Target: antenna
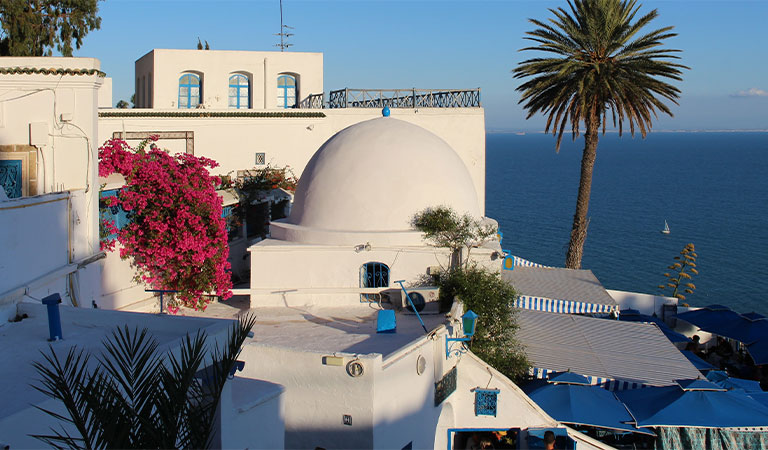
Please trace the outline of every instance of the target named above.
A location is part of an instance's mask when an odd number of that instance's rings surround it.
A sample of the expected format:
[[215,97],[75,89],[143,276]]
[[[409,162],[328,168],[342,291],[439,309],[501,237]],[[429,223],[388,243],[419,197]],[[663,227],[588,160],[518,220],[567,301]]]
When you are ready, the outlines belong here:
[[280,36],[280,43],[274,46],[280,48],[281,52],[284,52],[286,48],[290,47],[294,44],[292,44],[285,42],[287,38],[295,34],[285,31],[287,30],[291,30],[294,28],[283,24],[283,13],[282,0],[280,0],[280,32],[273,35]]

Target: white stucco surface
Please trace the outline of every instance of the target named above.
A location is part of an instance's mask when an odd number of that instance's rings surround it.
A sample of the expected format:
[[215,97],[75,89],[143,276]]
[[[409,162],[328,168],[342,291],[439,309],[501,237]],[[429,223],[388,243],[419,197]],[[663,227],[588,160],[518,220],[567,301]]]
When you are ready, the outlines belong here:
[[24,68],[22,72],[0,74],[0,159],[20,160],[22,164],[22,198],[2,202],[0,206],[0,246],[3,250],[0,266],[3,276],[0,280],[0,299],[19,301],[24,293],[36,296],[60,291],[66,303],[90,306],[92,301],[100,297],[101,266],[90,259],[98,254],[98,186],[96,182],[98,130],[97,121],[100,89],[104,84],[99,61],[93,58],[35,57],[2,57],[0,67],[11,69]]
[[[381,233],[406,233],[399,239],[407,239],[409,232],[414,233],[410,223],[413,216],[427,207],[442,205],[451,207],[461,214],[468,213],[474,217],[482,215],[469,171],[454,150],[442,139],[421,127],[390,117],[382,117],[355,124],[341,131],[324,143],[309,161],[301,176],[296,192],[291,215],[284,221],[297,229],[283,238],[280,220],[271,227],[274,238],[310,243],[354,244],[359,242],[360,234],[369,235],[372,244],[377,243]],[[324,234],[312,233],[313,230],[322,230]],[[389,237],[390,242],[398,238]]]
[[619,306],[619,310],[630,309],[638,310],[641,314],[650,315],[655,315],[659,317],[663,317],[663,305],[678,305],[678,299],[676,298],[634,292],[615,290],[606,290],[610,296],[614,299]]
[[212,50],[154,49],[137,60],[135,64],[136,106],[140,108],[174,108],[178,106],[179,78],[187,72],[199,76],[202,86],[202,103],[205,108],[227,108],[229,96],[229,79],[231,75],[241,74],[247,77],[250,85],[251,109],[273,109],[278,107],[278,96],[277,79],[280,74],[287,74],[296,78],[298,83],[297,102],[299,103],[309,95],[323,93],[323,54],[302,52],[275,52]]
[[[100,143],[112,137],[114,132],[142,132],[149,133],[191,131],[194,135],[193,141],[195,155],[209,157],[221,165],[213,171],[219,174],[255,167],[255,153],[264,153],[266,162],[275,167],[289,166],[296,176],[300,176],[312,156],[327,140],[343,129],[360,122],[381,117],[381,110],[374,108],[309,109],[287,110],[291,113],[316,113],[318,117],[173,117],[178,109],[156,109],[103,110],[99,122]],[[485,122],[483,108],[430,108],[408,109],[392,109],[391,117],[417,125],[440,137],[458,154],[472,178],[482,214],[485,206]],[[157,145],[175,152],[184,152],[184,139],[161,139]],[[226,112],[230,110],[208,108],[204,112]],[[129,144],[136,145],[142,139],[130,139]],[[379,189],[389,189],[391,183],[387,183]],[[269,112],[286,112],[272,108]]]

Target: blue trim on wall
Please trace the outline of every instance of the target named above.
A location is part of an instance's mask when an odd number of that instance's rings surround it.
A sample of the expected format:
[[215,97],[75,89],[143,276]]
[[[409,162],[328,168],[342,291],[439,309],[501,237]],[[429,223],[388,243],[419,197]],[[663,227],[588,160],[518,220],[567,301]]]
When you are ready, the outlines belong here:
[[[278,98],[282,100],[282,104],[278,104],[277,107],[288,108],[293,108],[296,104],[297,85],[295,77],[283,74],[283,75],[278,76],[277,82],[278,94]],[[288,102],[292,97],[292,103]],[[288,82],[292,80],[292,84]]]
[[[246,109],[251,107],[251,101],[250,84],[248,79],[245,75],[239,74],[235,74],[229,77],[229,86],[230,90],[229,97],[229,102],[228,104],[230,108],[241,109]],[[231,93],[234,88],[234,95]],[[245,99],[245,103],[243,104],[243,99]]]
[[[199,75],[187,73],[179,77],[179,87],[178,108],[188,108],[186,109],[196,108],[201,102],[201,98],[202,88]],[[184,99],[186,104],[182,106],[182,99]],[[197,90],[196,91],[193,96],[193,90]]]

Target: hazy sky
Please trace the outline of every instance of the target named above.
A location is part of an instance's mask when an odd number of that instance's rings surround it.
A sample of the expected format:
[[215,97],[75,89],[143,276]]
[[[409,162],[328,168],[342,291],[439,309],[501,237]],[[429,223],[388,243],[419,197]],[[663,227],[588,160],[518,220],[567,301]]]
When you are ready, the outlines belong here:
[[[509,72],[521,61],[534,53],[517,51],[527,45],[522,36],[534,27],[526,19],[552,17],[547,8],[567,5],[564,1],[487,1],[283,0],[284,22],[294,28],[290,51],[324,52],[325,91],[342,88],[481,88],[489,131],[542,130],[543,120],[539,117],[526,120],[515,88],[519,83]],[[641,12],[657,8],[661,14],[648,28],[674,25],[679,36],[668,40],[668,46],[683,50],[682,63],[690,67],[679,86],[682,91],[680,106],[673,107],[674,117],[661,116],[653,129],[768,129],[768,0],[741,1],[643,1]],[[209,42],[213,50],[275,50],[280,17],[278,0],[229,1],[225,0],[107,0],[100,3],[101,29],[91,32],[75,55],[100,58],[103,70],[113,78],[113,100],[128,99],[133,92],[134,61],[154,48],[196,48],[198,37]]]

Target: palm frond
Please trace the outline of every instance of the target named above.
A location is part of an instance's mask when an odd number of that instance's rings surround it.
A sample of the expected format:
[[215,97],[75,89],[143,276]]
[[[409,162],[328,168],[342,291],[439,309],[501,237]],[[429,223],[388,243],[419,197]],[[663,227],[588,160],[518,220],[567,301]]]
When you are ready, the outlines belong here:
[[532,58],[521,62],[513,71],[515,78],[527,80],[515,89],[521,93],[520,102],[528,112],[527,119],[542,112],[547,118],[545,132],[553,131],[557,138],[557,149],[565,130],[564,120],[571,124],[571,133],[574,139],[579,136],[580,125],[590,122],[602,125],[604,134],[608,116],[621,135],[626,121],[633,136],[636,128],[644,138],[660,112],[671,116],[672,112],[665,102],[676,103],[681,90],[663,80],[681,81],[682,70],[689,68],[672,60],[679,59],[679,50],[663,48],[664,41],[675,36],[671,25],[646,32],[642,32],[659,14],[655,9],[644,15],[639,14],[640,7],[635,0],[568,0],[568,8],[549,9],[553,16],[547,21],[529,19],[537,28],[526,33],[525,39],[538,44],[521,50],[550,53],[552,58]]

